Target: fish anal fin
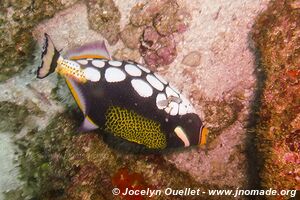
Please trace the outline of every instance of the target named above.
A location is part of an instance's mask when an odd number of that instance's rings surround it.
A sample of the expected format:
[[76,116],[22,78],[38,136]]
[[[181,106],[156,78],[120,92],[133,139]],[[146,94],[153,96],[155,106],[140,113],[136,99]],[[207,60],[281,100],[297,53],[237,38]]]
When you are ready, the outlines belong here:
[[74,81],[70,78],[67,77],[66,80],[66,82],[74,98],[80,109],[83,113],[84,114],[86,114],[86,105],[85,100],[83,95],[79,89],[75,81]]
[[79,128],[79,131],[82,132],[86,132],[94,130],[100,128],[87,116],[86,116],[83,122]]

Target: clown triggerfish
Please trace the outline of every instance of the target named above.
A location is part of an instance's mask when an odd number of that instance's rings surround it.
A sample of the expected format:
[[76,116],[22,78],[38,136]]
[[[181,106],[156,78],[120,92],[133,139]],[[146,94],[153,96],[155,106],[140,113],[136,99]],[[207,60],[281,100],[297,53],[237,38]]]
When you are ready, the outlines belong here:
[[43,78],[55,71],[65,78],[67,84],[72,94],[84,116],[84,120],[79,130],[85,132],[100,129],[103,134],[103,138],[107,143],[120,150],[138,152],[160,152],[167,149],[205,144],[208,132],[191,104],[182,94],[161,77],[147,68],[131,61],[119,61],[111,60],[106,48],[104,42],[96,42],[84,45],[78,48],[68,51],[64,57],[59,52],[55,47],[49,35],[45,34],[45,38],[42,55],[42,62],[37,72],[37,78]]

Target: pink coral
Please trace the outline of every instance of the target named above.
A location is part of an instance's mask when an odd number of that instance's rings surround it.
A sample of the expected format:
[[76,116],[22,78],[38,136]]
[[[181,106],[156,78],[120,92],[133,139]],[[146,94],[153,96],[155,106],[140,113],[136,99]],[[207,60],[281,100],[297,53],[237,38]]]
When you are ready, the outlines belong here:
[[298,154],[289,152],[290,153],[285,153],[284,156],[284,160],[287,162],[300,164],[300,156]]
[[156,67],[168,65],[174,61],[177,55],[176,44],[174,37],[174,33],[182,33],[187,30],[188,22],[190,19],[190,14],[180,7],[176,0],[159,0],[151,1],[149,0],[144,3],[140,3],[133,7],[131,11],[130,22],[124,29],[121,34],[122,41],[128,48],[136,48],[137,38],[140,38],[139,50],[147,65],[154,71]]
[[165,36],[163,36],[159,35],[153,27],[149,27],[145,29],[143,36],[141,40],[140,52],[144,59],[147,65],[151,67],[155,67],[163,65],[167,65],[173,62],[177,55],[176,46],[173,35]]

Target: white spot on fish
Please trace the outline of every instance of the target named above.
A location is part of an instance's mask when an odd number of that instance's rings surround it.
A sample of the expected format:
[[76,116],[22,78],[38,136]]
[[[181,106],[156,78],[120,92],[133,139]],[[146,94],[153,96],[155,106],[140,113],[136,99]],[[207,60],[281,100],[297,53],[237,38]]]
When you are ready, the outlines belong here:
[[182,95],[180,95],[180,99],[183,101],[179,104],[179,114],[182,115],[188,113],[195,113],[195,109],[194,108],[191,104],[188,99],[187,99]]
[[101,60],[93,60],[92,63],[92,65],[96,66],[94,67],[103,68],[105,66],[105,62]]
[[155,73],[153,74],[157,77],[155,78],[159,78],[157,79],[160,80],[163,84],[167,84],[167,81],[159,75]]
[[146,77],[147,81],[155,88],[160,91],[162,91],[164,89],[164,85],[154,76],[152,74],[148,74]]
[[89,67],[84,69],[84,74],[86,79],[92,81],[92,82],[96,82],[100,80],[101,76],[100,72],[97,70],[93,68]]
[[179,95],[172,89],[168,86],[167,86],[165,90],[167,95],[167,97],[179,97]]
[[171,113],[169,114],[174,116],[178,114],[179,106],[177,103],[173,102],[172,102],[168,105],[171,106],[172,106],[172,108],[170,112]]
[[134,65],[130,64],[126,64],[125,66],[125,70],[129,75],[134,76],[141,76],[142,72],[139,68]]
[[116,66],[117,67],[122,65],[122,62],[118,61],[109,61],[108,63],[113,66]]
[[111,68],[106,69],[105,74],[105,78],[107,82],[119,82],[125,80],[126,76],[126,75],[121,69],[113,67],[109,67]]
[[168,101],[165,94],[163,93],[159,93],[156,98],[156,104],[158,108],[159,109],[163,109],[168,105]]
[[80,60],[76,60],[76,62],[80,63],[78,64],[87,65],[88,63],[88,61],[84,59]]
[[187,106],[182,103],[179,105],[179,115],[183,115],[187,113]]
[[174,102],[170,102],[166,108],[165,107],[165,111],[171,115],[175,116],[176,115],[178,114],[178,110],[179,106],[178,104]]
[[141,69],[147,73],[150,73],[150,70],[147,68],[138,64],[137,66]]
[[174,131],[179,138],[181,139],[184,144],[185,148],[186,147],[190,146],[190,143],[186,134],[182,127],[178,126],[174,129]]
[[134,89],[140,96],[145,97],[149,97],[153,94],[153,90],[151,86],[146,82],[144,80],[138,79],[133,79],[131,82],[132,85]]

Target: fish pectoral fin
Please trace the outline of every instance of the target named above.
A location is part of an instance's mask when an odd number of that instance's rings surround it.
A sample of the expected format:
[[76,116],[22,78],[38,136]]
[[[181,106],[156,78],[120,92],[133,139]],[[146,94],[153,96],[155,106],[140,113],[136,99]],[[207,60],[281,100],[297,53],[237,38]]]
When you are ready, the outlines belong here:
[[79,131],[82,132],[86,132],[94,130],[100,128],[87,116],[86,116],[83,122],[79,128]]
[[66,82],[74,98],[80,109],[83,113],[85,116],[87,108],[85,97],[79,87],[79,84],[75,81],[68,77],[66,77]]

